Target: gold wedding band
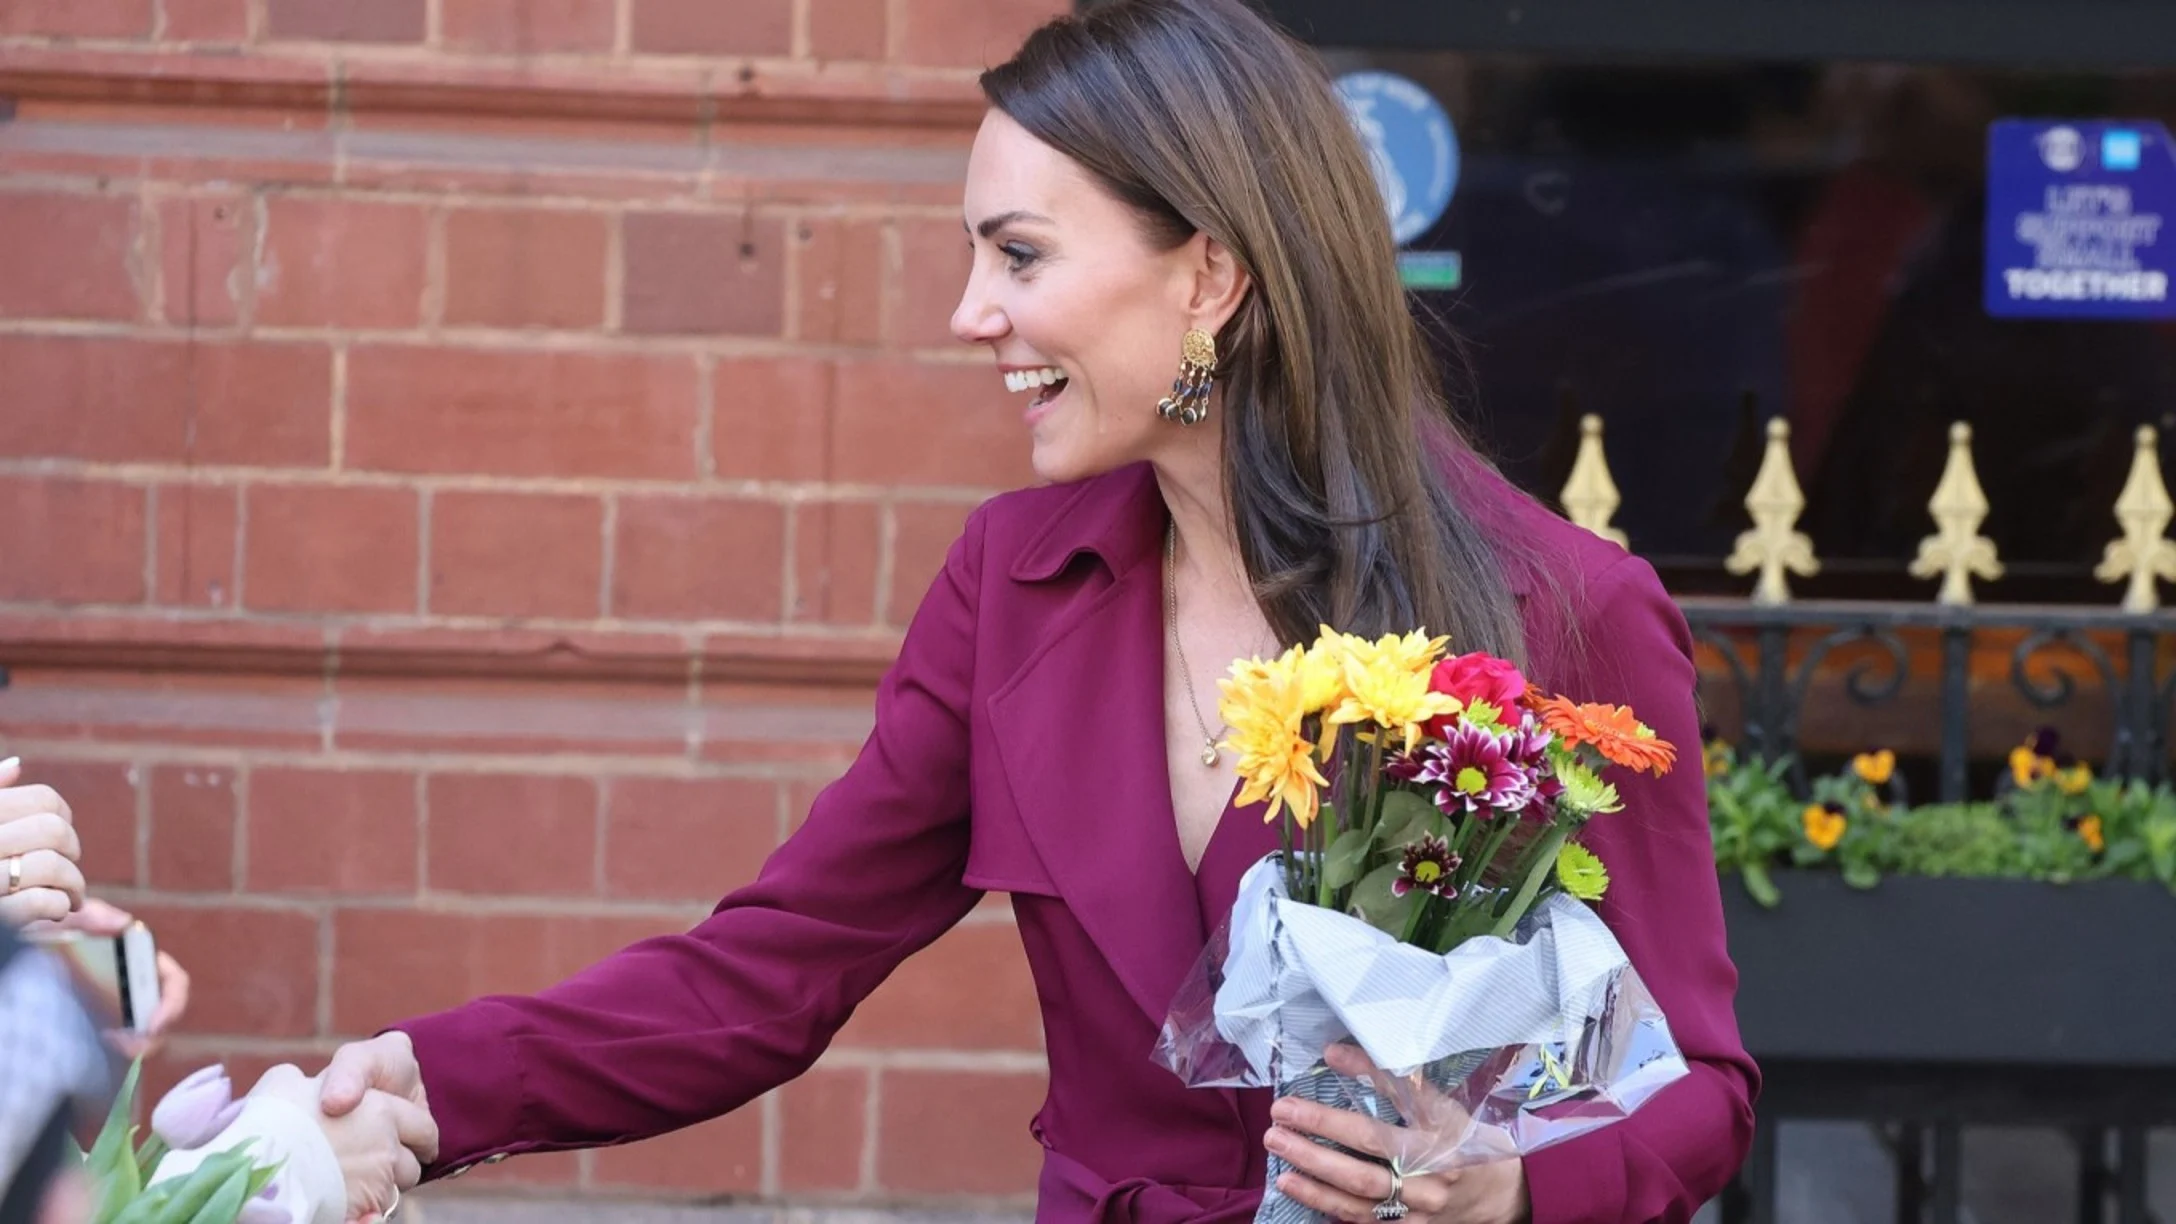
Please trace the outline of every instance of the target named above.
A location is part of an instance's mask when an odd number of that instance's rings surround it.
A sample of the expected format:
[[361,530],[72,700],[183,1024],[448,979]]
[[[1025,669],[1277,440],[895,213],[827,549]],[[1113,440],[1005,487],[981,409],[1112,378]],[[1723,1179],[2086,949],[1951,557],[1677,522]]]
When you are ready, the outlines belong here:
[[24,856],[18,854],[9,857],[7,861],[7,884],[6,895],[13,895],[22,889]]

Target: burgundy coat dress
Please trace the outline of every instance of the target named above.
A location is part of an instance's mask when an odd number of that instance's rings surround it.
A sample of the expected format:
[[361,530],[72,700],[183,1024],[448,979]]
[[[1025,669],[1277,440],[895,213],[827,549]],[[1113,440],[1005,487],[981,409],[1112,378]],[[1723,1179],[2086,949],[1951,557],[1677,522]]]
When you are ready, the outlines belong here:
[[[1240,875],[1278,842],[1258,808],[1227,808],[1196,873],[1186,868],[1177,837],[1164,757],[1161,544],[1168,517],[1147,467],[1136,465],[1084,481],[1002,494],[974,512],[917,613],[876,699],[874,730],[849,770],[819,795],[804,826],[693,931],[644,941],[533,997],[490,997],[397,1026],[412,1036],[444,1145],[433,1178],[494,1156],[612,1144],[655,1135],[740,1108],[809,1068],[856,1006],[904,959],[942,935],[992,890],[1010,895],[1044,1015],[1049,1076],[1047,1100],[1027,1125],[1043,1148],[1038,1224],[1226,1224],[1251,1217],[1264,1181],[1268,1092],[1190,1089],[1149,1057],[1170,1001],[1233,900]],[[1650,567],[1482,474],[1468,482],[1465,504],[1532,554],[1511,573],[1538,656],[1527,670],[1545,689],[1630,705],[1682,754],[1671,774],[1620,782],[1626,810],[1599,819],[1588,836],[1612,870],[1603,914],[1666,1012],[1692,1070],[1629,1120],[1525,1158],[1535,1224],[1681,1222],[1725,1185],[1749,1146],[1758,1072],[1741,1046],[1706,809],[1688,629]]]

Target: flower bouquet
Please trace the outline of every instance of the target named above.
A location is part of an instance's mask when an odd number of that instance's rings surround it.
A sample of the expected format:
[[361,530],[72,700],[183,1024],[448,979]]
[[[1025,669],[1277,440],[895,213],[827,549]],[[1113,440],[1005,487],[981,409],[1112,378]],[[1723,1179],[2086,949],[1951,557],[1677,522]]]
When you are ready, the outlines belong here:
[[[1687,1070],[1664,1017],[1593,907],[1609,886],[1607,866],[1580,841],[1589,823],[1623,807],[1610,770],[1667,772],[1676,752],[1623,707],[1576,703],[1533,690],[1510,662],[1484,654],[1444,657],[1444,641],[1417,633],[1369,641],[1325,629],[1313,645],[1234,665],[1220,707],[1243,781],[1240,803],[1267,801],[1266,820],[1282,822],[1283,845],[1244,875],[1233,911],[1171,1007],[1154,1057],[1193,1087],[1267,1087],[1384,1121],[1388,1162],[1405,1178],[1528,1153],[1623,1118]],[[1259,1222],[1312,1220],[1315,1215],[1276,1188],[1286,1164],[1272,1155]]]
[[276,1200],[278,1167],[259,1165],[243,1146],[208,1154],[185,1173],[163,1166],[174,1152],[194,1152],[223,1134],[243,1111],[221,1067],[206,1068],[189,1077],[163,1098],[151,1114],[151,1135],[138,1143],[138,1129],[132,1122],[141,1070],[140,1061],[131,1066],[91,1151],[81,1157],[98,1201],[93,1224],[289,1224],[291,1213]]

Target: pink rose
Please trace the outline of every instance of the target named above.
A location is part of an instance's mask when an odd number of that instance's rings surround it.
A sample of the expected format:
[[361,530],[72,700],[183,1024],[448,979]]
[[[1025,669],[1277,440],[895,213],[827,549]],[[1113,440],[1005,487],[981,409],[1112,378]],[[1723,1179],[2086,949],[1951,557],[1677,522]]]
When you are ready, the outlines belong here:
[[[1496,707],[1500,714],[1508,715],[1527,691],[1528,683],[1511,662],[1479,651],[1441,660],[1434,666],[1430,683],[1431,691],[1456,697],[1461,703],[1481,701]],[[1445,728],[1431,725],[1430,734],[1443,735]]]

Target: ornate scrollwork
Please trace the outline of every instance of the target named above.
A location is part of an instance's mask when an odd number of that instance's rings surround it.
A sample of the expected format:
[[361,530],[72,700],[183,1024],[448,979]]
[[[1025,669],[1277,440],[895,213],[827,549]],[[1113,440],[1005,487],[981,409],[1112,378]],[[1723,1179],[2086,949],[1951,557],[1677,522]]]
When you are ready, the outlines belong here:
[[2078,682],[2068,670],[2059,665],[2052,667],[2051,680],[2044,685],[2029,674],[2027,668],[2034,657],[2058,647],[2066,647],[2089,662],[2097,672],[2110,699],[2114,725],[2121,724],[2123,684],[2112,661],[2104,649],[2090,638],[2070,627],[2052,626],[2035,630],[2022,638],[2012,652],[2010,670],[2012,682],[2018,692],[2038,708],[2046,709],[2066,704],[2075,696]]
[[[1799,715],[1818,668],[1836,650],[1864,642],[1880,647],[1880,654],[1856,661],[1846,673],[1844,690],[1860,706],[1877,706],[1897,697],[1910,673],[1909,656],[1903,641],[1892,629],[1870,624],[1860,624],[1832,631],[1812,644],[1787,686],[1787,710],[1784,724],[1795,743]],[[1871,686],[1867,680],[1880,664],[1885,675]]]

